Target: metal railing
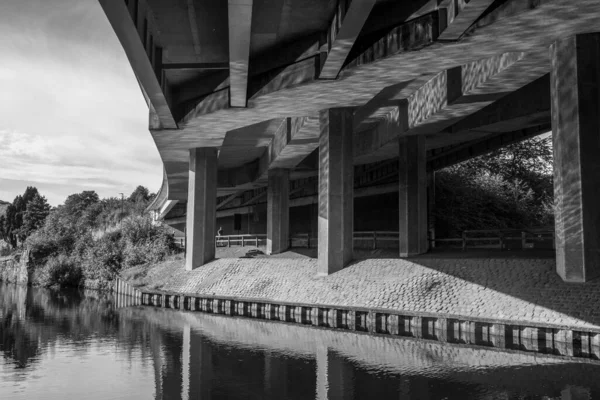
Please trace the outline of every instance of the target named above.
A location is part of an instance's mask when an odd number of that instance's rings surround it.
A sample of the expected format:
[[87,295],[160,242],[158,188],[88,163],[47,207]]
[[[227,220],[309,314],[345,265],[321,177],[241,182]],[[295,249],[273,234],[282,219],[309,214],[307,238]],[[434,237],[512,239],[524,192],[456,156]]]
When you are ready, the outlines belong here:
[[[395,242],[397,246],[399,232],[389,231],[355,231],[353,235],[353,240],[356,248],[364,248],[375,249],[383,247],[391,247],[386,245],[386,244]],[[290,236],[290,247],[294,248],[309,248],[316,247],[318,242],[318,238],[310,236],[307,232],[306,234],[295,234]]]
[[[262,245],[266,245],[267,234],[241,234],[239,235],[229,235],[215,236],[215,247],[222,247],[243,246],[252,245],[257,247]],[[185,249],[185,238],[179,237],[175,239],[175,245],[181,249]]]
[[554,235],[554,231],[541,229],[524,229],[520,230],[508,229],[498,229],[494,230],[467,230],[463,232],[460,238],[429,239],[431,243],[436,246],[446,244],[458,246],[464,251],[470,248],[488,248],[504,250],[546,248],[546,249],[555,248]]
[[216,236],[215,243],[217,247],[229,247],[237,245],[242,246],[253,245],[257,247],[261,245],[266,245],[267,239],[267,234],[242,234],[239,235]]
[[[429,239],[430,244],[434,247],[450,246],[464,251],[468,249],[484,248],[505,250],[518,249],[537,249],[542,248],[555,249],[554,231],[545,229],[524,229],[520,230],[508,229],[495,229],[491,230],[465,230],[459,238],[441,238]],[[399,232],[393,231],[356,231],[353,235],[354,247],[372,249],[398,247]],[[250,246],[265,246],[267,241],[267,234],[242,234],[238,235],[215,236],[215,247]],[[289,241],[290,248],[312,248],[317,246],[319,239],[308,234],[297,233],[290,236]],[[176,243],[180,248],[185,248],[185,238],[177,238]]]

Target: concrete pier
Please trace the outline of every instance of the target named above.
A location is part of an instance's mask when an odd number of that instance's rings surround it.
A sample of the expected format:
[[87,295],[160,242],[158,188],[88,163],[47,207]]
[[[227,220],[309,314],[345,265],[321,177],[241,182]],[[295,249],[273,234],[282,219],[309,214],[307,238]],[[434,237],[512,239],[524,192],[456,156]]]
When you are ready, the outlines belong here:
[[551,78],[552,116],[552,124],[554,151],[554,192],[556,208],[555,217],[557,272],[564,281],[583,283],[600,276],[600,208],[598,204],[600,197],[600,160],[598,156],[600,131],[600,34],[596,33],[579,35],[557,41],[552,45],[550,50],[552,66]]
[[273,169],[268,171],[267,218],[267,246],[266,250],[267,254],[277,254],[286,250],[289,245],[289,170],[285,169]]
[[318,273],[324,275],[330,274],[338,271],[345,267],[352,259],[353,245],[353,180],[354,176],[353,161],[353,108],[337,108],[321,111],[320,117],[319,162],[318,257]]
[[190,271],[215,258],[216,210],[217,161],[217,148],[196,148],[189,151],[189,171],[188,196],[186,222],[187,231],[186,246],[186,270]]
[[407,136],[399,138],[399,257],[409,257],[424,253],[428,250],[427,235],[427,184],[425,138],[421,135],[416,136]]

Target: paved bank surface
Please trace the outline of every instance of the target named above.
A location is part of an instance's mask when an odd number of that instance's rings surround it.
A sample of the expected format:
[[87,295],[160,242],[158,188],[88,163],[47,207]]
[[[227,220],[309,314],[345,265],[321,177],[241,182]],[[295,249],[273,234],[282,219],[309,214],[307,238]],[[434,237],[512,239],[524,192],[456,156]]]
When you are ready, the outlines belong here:
[[382,253],[379,258],[359,259],[340,272],[324,277],[316,277],[317,260],[299,252],[290,252],[274,257],[266,257],[260,254],[260,249],[239,249],[233,250],[220,250],[219,256],[244,257],[240,258],[220,258],[193,271],[184,271],[182,256],[155,266],[130,269],[124,273],[124,278],[148,289],[188,294],[230,296],[277,301],[387,309],[397,312],[433,313],[503,320],[514,322],[530,322],[600,330],[600,281],[582,285],[563,283],[556,273],[554,260],[550,258],[527,258],[497,254],[492,257],[484,254],[474,258],[472,254],[461,258],[456,253],[446,257],[442,254],[411,259],[384,258]]

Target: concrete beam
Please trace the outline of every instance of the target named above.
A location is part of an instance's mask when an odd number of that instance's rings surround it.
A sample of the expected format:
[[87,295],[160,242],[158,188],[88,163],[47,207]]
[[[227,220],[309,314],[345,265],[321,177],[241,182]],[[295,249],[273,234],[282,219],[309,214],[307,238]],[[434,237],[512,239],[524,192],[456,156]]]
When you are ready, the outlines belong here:
[[484,127],[503,123],[505,121],[519,121],[527,118],[531,116],[547,116],[550,121],[550,75],[546,74],[540,78],[505,96],[491,104],[459,121],[445,130],[449,133],[454,133],[472,129],[479,129]]
[[506,146],[520,142],[551,131],[551,125],[548,123],[537,126],[529,127],[511,132],[499,133],[485,133],[484,138],[472,140],[462,144],[439,149],[431,152],[427,159],[427,167],[428,171],[435,171],[494,151]]
[[165,82],[156,76],[161,76],[160,69],[156,69],[152,59],[148,55],[144,40],[140,36],[134,21],[138,16],[132,17],[124,1],[99,0],[102,7],[122,46],[134,72],[150,108],[151,116],[150,125],[152,129],[178,129],[167,95],[168,89]]
[[248,80],[249,57],[250,51],[251,29],[253,0],[228,0],[229,38],[229,58],[230,80],[230,87],[229,94],[231,107],[246,107],[247,102]]
[[[363,156],[378,150],[387,143],[402,135],[434,134],[441,131],[457,122],[461,119],[487,106],[500,98],[542,76],[548,73],[547,54],[537,52],[527,55],[523,53],[507,53],[443,71],[433,76],[410,82],[396,90],[392,90],[366,105],[367,111],[358,108],[354,124],[359,123],[355,141],[355,157]],[[368,130],[360,131],[366,124],[376,125]]]
[[240,192],[235,192],[228,196],[216,205],[216,209],[218,210],[228,204],[240,195]]
[[158,215],[158,219],[161,220],[165,218],[166,216],[178,202],[178,200],[167,200],[160,209]]
[[[397,182],[392,184],[388,184],[362,188],[358,188],[354,190],[354,198],[357,198],[373,196],[390,193],[397,192],[399,187]],[[253,206],[239,206],[217,211],[217,218],[221,218],[233,216],[235,214],[240,214],[245,215],[253,212]],[[289,207],[299,207],[318,203],[318,195],[311,195],[290,199],[289,202]],[[176,217],[163,221],[169,225],[178,224],[184,224],[186,221],[186,217]]]
[[319,75],[319,79],[336,79],[343,66],[345,61],[360,33],[372,9],[377,0],[352,0],[348,9],[345,10],[345,1],[340,1],[329,31],[328,46],[328,50],[326,58]]
[[302,162],[302,160],[318,147],[318,122],[317,118],[299,117],[292,117],[283,119],[261,157],[242,166],[219,171],[218,187],[234,187],[246,185],[248,189],[256,185],[267,184],[267,171],[272,168],[281,168],[292,169]]
[[470,0],[460,11],[445,30],[439,35],[438,40],[443,41],[454,41],[459,40],[461,36],[465,33],[470,26],[474,24],[477,20],[493,2],[495,0]]

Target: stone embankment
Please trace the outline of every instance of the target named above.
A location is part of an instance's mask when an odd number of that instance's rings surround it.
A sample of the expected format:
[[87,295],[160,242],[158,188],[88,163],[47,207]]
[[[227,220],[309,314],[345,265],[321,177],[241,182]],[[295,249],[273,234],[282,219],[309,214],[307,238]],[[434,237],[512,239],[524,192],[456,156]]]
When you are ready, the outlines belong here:
[[600,281],[579,285],[563,283],[554,271],[554,259],[498,258],[464,258],[420,257],[412,259],[366,259],[356,261],[341,271],[326,277],[318,277],[316,273],[316,260],[308,257],[275,258],[221,258],[193,271],[184,271],[182,260],[161,264],[148,269],[130,269],[124,276],[143,291],[172,294],[201,295],[260,300],[273,303],[280,302],[366,308],[447,316],[549,325],[559,328],[575,328],[600,330]]
[[245,317],[350,331],[409,337],[508,350],[540,353],[587,362],[600,359],[600,282],[577,285],[563,283],[554,271],[553,259],[497,258],[418,257],[413,259],[359,259],[343,270],[327,277],[317,276],[316,259],[291,254],[288,259],[284,256],[252,258],[220,258],[193,271],[184,271],[182,258],[149,268],[137,268],[126,271],[123,277],[131,282],[117,281],[117,291],[132,298],[123,305],[136,304]]
[[5,282],[28,285],[30,281],[31,273],[29,266],[29,251],[24,251],[23,253],[12,256],[0,258],[0,281]]

